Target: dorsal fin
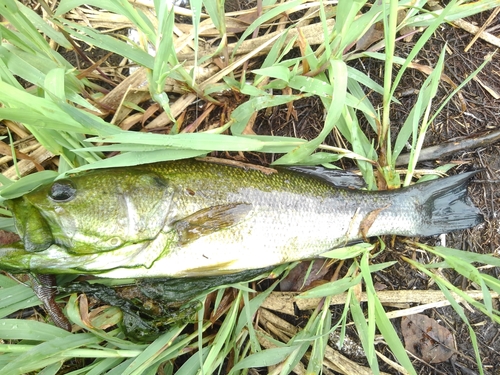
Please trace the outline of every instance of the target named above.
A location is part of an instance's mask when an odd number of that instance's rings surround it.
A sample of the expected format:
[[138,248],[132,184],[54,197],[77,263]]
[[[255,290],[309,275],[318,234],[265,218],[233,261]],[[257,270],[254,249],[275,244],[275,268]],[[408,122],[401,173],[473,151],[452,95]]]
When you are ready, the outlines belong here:
[[349,171],[329,169],[319,166],[286,166],[288,167],[283,167],[284,169],[314,177],[325,181],[335,186],[345,188],[352,188],[361,189],[367,186],[363,178]]

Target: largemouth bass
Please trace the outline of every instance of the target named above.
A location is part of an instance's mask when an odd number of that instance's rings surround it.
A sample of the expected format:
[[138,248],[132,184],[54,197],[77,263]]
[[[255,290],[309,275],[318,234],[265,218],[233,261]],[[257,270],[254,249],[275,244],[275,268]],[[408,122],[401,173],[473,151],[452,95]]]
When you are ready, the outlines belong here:
[[12,272],[97,274],[102,277],[129,278],[201,276],[233,273],[249,269],[256,269],[318,256],[330,249],[370,237],[383,235],[426,236],[472,227],[482,221],[482,216],[467,195],[467,185],[474,172],[418,184],[394,191],[373,192],[337,187],[319,173],[309,174],[283,169],[278,171],[195,160],[184,160],[125,168],[92,171],[60,180],[4,204],[12,211],[22,242],[0,250],[0,268]]

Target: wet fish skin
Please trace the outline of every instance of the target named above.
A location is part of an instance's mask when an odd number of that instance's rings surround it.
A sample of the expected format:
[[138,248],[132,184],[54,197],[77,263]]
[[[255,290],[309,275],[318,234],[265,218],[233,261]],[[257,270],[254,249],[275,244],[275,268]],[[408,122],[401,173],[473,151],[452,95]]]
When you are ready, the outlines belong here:
[[283,170],[269,173],[254,167],[242,168],[224,164],[191,160],[185,160],[126,168],[94,171],[56,182],[7,203],[12,212],[24,246],[0,249],[0,267],[12,272],[61,273],[80,273],[97,274],[103,277],[175,277],[226,274],[314,257],[333,248],[368,237],[391,234],[410,236],[431,235],[474,226],[483,220],[479,210],[473,206],[467,195],[467,185],[474,172],[416,185],[394,191],[372,192],[334,187],[328,180],[295,171]]

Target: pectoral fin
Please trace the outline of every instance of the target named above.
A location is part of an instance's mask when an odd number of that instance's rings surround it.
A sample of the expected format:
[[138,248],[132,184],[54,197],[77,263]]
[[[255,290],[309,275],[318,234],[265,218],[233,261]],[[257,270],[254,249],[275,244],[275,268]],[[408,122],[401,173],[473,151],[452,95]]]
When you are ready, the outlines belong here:
[[179,237],[179,243],[184,244],[195,240],[201,237],[229,228],[234,225],[240,223],[248,215],[252,208],[251,204],[241,203],[220,205],[210,207],[200,210],[189,216],[175,223],[175,228]]

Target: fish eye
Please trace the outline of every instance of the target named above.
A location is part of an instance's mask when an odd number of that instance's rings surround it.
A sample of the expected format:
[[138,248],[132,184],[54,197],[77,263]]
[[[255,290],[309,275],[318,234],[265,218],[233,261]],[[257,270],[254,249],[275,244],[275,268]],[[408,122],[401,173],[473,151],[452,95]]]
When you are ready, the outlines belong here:
[[62,181],[57,181],[52,184],[49,194],[50,199],[56,202],[67,202],[72,200],[76,195],[76,189],[70,181],[66,180],[60,180]]

